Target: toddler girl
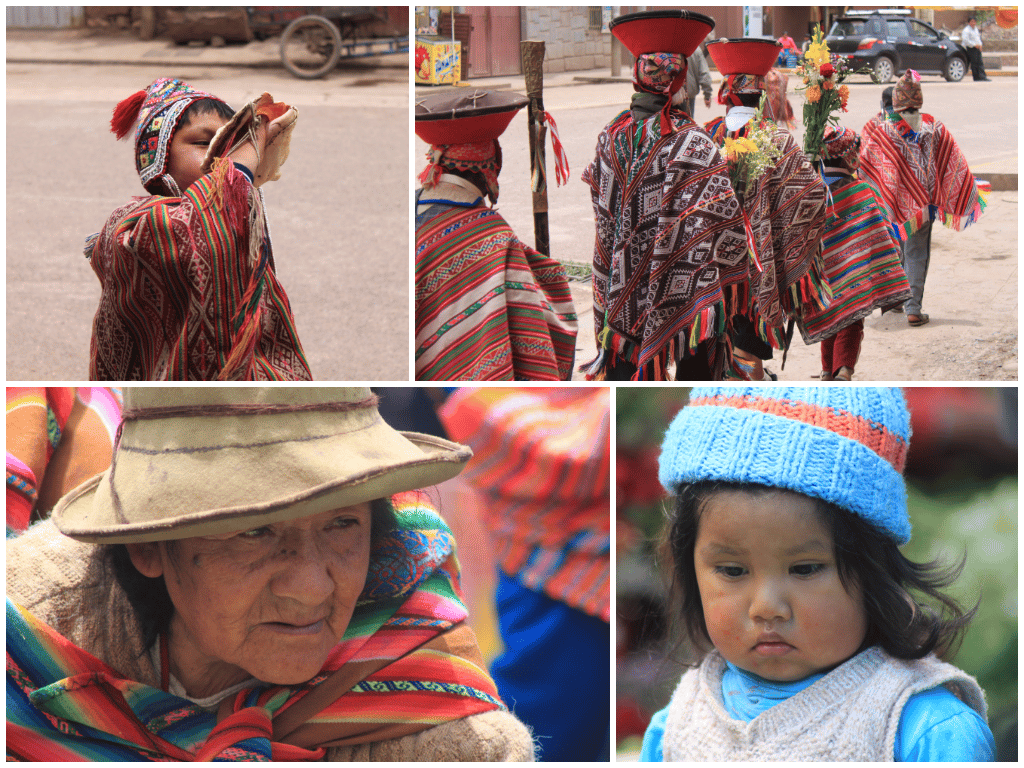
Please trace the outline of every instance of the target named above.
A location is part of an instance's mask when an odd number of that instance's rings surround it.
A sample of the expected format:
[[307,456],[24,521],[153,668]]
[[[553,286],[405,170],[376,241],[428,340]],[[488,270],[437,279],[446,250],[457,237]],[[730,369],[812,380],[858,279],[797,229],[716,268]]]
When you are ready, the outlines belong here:
[[[686,633],[697,648],[713,646],[698,668],[686,671],[667,708],[655,715],[644,738],[642,761],[979,761],[995,757],[983,692],[972,677],[935,657],[956,645],[972,616],[939,590],[958,574],[906,559],[897,548],[910,539],[903,470],[910,437],[909,415],[901,392],[894,388],[696,387],[667,432],[660,460],[660,483],[676,496],[666,536]],[[940,601],[941,615],[917,601],[910,588]]]

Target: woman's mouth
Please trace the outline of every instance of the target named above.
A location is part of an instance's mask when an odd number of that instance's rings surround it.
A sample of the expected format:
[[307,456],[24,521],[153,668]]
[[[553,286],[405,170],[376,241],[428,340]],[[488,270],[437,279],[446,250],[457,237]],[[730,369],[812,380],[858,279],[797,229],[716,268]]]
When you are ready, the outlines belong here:
[[326,619],[321,619],[309,624],[296,624],[280,622],[267,622],[263,625],[274,631],[290,635],[313,635],[317,634],[324,629]]

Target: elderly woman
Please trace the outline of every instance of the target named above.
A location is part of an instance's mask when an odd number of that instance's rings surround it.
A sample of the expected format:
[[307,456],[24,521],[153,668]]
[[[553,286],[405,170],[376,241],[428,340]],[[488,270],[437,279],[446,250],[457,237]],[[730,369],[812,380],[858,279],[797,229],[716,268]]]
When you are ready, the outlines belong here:
[[145,388],[129,390],[110,468],[62,498],[51,517],[7,545],[7,754],[20,760],[359,760],[426,761],[531,760],[534,751],[527,729],[506,710],[485,670],[458,591],[458,570],[452,534],[422,493],[411,492],[455,476],[472,454],[465,446],[423,435],[396,432],[382,421],[368,389],[268,388]]

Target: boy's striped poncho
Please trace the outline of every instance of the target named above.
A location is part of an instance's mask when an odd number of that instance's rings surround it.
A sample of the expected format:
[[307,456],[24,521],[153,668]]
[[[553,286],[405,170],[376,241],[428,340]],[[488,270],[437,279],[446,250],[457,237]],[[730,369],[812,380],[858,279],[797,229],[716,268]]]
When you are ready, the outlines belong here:
[[919,230],[925,223],[936,220],[952,230],[961,231],[979,219],[985,208],[989,186],[980,186],[970,171],[966,158],[945,126],[930,115],[922,114],[921,130],[916,134],[903,119],[872,120],[864,127],[860,152],[860,175],[871,181],[879,191],[880,199],[893,229],[894,236],[902,241]]
[[104,381],[171,380],[311,380],[311,375],[295,326],[288,298],[275,273],[269,233],[264,221],[262,195],[232,162],[218,159],[214,170],[188,187],[180,197],[140,197],[112,212],[101,232],[86,241],[85,253],[101,284],[101,299],[94,319],[90,353],[90,379]]
[[558,381],[570,379],[575,350],[577,319],[563,266],[521,242],[498,213],[481,205],[469,208],[435,204],[417,218],[415,313],[416,337],[415,364],[416,380],[452,381],[521,380]]
[[300,686],[256,685],[222,701],[217,712],[208,712],[189,701],[137,681],[127,680],[104,662],[75,645],[9,599],[7,605],[7,715],[6,748],[8,761],[116,760],[121,761],[281,761],[324,759],[326,749],[398,738],[479,713],[505,709],[479,655],[459,592],[454,538],[421,491],[395,495],[391,500],[399,527],[383,537],[372,551],[368,578],[344,638],[331,653],[321,673]]
[[877,191],[869,183],[857,181],[838,189],[832,187],[832,204],[828,210],[828,221],[823,240],[823,253],[826,274],[832,291],[832,301],[824,310],[810,305],[796,321],[806,344],[812,344],[832,336],[849,325],[869,315],[877,307],[891,307],[910,298],[910,287],[900,259],[900,253],[877,198]]

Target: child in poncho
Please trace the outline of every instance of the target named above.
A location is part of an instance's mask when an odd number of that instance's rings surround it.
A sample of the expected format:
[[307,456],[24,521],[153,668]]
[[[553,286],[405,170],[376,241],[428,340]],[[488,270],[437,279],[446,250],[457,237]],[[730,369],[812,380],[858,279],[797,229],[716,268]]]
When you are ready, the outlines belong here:
[[[992,761],[995,743],[986,723],[985,695],[972,677],[936,657],[956,645],[972,616],[939,590],[957,574],[906,559],[897,548],[910,538],[903,470],[910,436],[909,413],[898,388],[695,388],[667,432],[661,455],[659,480],[676,498],[666,534],[686,632],[695,647],[712,648],[698,667],[685,673],[668,707],[655,715],[645,736],[641,759],[652,761]],[[909,589],[942,602],[942,615],[923,604]]]
[[134,131],[135,165],[149,197],[136,197],[113,212],[100,232],[86,240],[85,253],[102,285],[101,301],[94,320],[90,354],[91,380],[311,380],[311,374],[296,331],[288,299],[277,278],[259,183],[267,176],[267,146],[282,132],[284,116],[270,123],[259,117],[251,140],[237,145],[203,171],[210,140],[235,113],[226,103],[183,82],[164,78],[119,103],[110,125],[119,139]]

